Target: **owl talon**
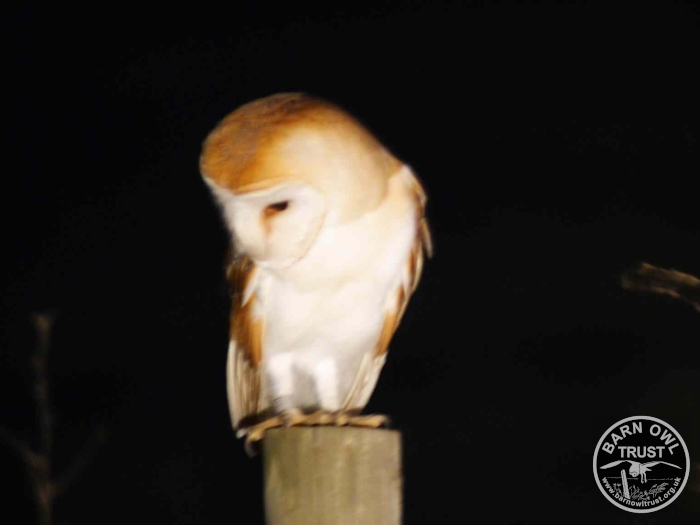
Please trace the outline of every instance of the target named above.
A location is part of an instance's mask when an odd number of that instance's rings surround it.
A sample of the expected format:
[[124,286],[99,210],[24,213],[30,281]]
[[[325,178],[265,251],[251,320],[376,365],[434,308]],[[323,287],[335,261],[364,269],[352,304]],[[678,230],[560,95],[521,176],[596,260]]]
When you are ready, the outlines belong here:
[[253,447],[254,443],[261,441],[264,436],[265,429],[261,428],[255,428],[250,431],[246,433],[245,441],[244,446],[246,452],[249,457],[253,457],[258,454]]
[[245,436],[245,449],[249,456],[254,456],[255,452],[252,448],[252,443],[262,440],[266,431],[273,428],[278,428],[283,426],[287,426],[285,419],[281,416],[276,416],[261,422],[248,428],[240,429],[237,433],[237,437],[241,437]]
[[253,444],[259,441],[262,436],[256,439],[250,435],[245,438],[244,447],[246,453],[249,457],[253,457],[258,454],[253,447]]
[[386,416],[377,414],[365,416],[352,415],[342,411],[333,413],[322,411],[315,412],[311,414],[303,414],[299,409],[291,409],[278,416],[269,419],[250,427],[238,430],[237,437],[245,437],[245,451],[251,457],[256,455],[253,444],[262,440],[266,431],[274,428],[300,426],[347,426],[365,428],[377,428],[389,426],[391,420]]
[[336,414],[335,413],[334,421],[336,426],[344,426],[349,424],[350,418],[346,413],[340,412]]
[[306,426],[323,426],[327,425],[332,424],[333,420],[333,416],[331,413],[324,411],[317,411],[306,416],[305,422],[303,424]]
[[285,427],[297,426],[304,424],[304,423],[308,417],[303,414],[299,409],[290,409],[285,411],[279,416],[283,423]]
[[347,425],[352,426],[366,428],[373,428],[388,427],[390,424],[390,420],[387,416],[378,414],[362,416],[352,416],[348,417]]
[[386,416],[377,414],[364,416],[356,415],[352,412],[339,411],[329,414],[331,420],[326,424],[331,424],[339,427],[346,426],[368,428],[375,428],[386,427],[390,425],[390,419]]

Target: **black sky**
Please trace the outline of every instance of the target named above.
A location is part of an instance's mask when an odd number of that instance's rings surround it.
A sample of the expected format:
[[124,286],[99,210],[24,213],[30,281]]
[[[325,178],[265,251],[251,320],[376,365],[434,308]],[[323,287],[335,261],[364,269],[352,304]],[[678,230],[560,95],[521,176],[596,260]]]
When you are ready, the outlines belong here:
[[[190,4],[187,11],[120,12],[117,4],[86,11],[24,9],[7,15],[3,64],[5,143],[1,211],[0,424],[31,440],[34,435],[28,360],[34,344],[29,312],[46,308],[59,309],[50,366],[57,421],[56,466],[60,471],[94,425],[105,424],[110,437],[88,470],[56,506],[57,524],[118,523],[135,519],[157,523],[262,523],[260,459],[248,459],[229,426],[224,375],[229,306],[222,271],[227,239],[220,218],[197,172],[201,142],[219,119],[242,103],[277,92],[304,91],[324,97],[350,110],[420,175],[429,195],[428,214],[437,248],[396,336],[368,411],[388,413],[405,438],[405,523],[539,523],[551,519],[571,523],[697,523],[700,495],[689,488],[671,506],[650,515],[632,515],[613,507],[597,490],[590,467],[597,438],[617,420],[639,414],[663,418],[684,436],[692,459],[700,454],[700,314],[674,300],[622,291],[619,274],[640,260],[700,275],[699,146],[697,51],[700,47],[700,19],[693,3],[657,2],[644,8],[478,3],[450,6],[349,8],[335,12],[250,1],[221,13]],[[3,512],[26,524],[34,520],[30,496],[18,459],[0,447]]]

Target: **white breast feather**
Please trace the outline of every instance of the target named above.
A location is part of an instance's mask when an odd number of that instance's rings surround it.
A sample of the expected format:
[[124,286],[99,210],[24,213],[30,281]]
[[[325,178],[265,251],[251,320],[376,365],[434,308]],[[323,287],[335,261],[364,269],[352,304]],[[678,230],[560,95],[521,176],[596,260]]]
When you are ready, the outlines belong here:
[[[364,358],[374,351],[387,311],[395,307],[395,292],[406,278],[407,261],[416,235],[416,212],[414,201],[406,181],[408,167],[390,178],[388,196],[377,209],[350,223],[332,227],[322,227],[314,244],[304,258],[282,271],[260,269],[255,286],[256,312],[265,322],[263,367],[278,354],[294,351],[297,369],[310,374],[318,363],[330,357],[339,363],[338,389],[339,399],[344,400],[351,388]],[[363,404],[367,402],[383,363],[383,356],[378,368],[367,380],[372,384],[363,389]],[[263,404],[267,406],[271,400],[264,400]]]

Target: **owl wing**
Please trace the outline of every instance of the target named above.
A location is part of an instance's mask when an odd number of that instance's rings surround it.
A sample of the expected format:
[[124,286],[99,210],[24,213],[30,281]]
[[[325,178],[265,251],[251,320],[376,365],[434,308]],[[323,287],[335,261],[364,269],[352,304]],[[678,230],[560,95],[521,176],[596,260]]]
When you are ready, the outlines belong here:
[[227,267],[226,275],[230,288],[232,300],[230,327],[230,341],[227,362],[227,394],[233,427],[246,426],[246,420],[256,416],[266,409],[262,391],[261,372],[263,320],[255,317],[255,305],[257,300],[254,290],[259,270],[247,256],[240,256],[233,259]]
[[607,464],[600,467],[598,468],[605,469],[610,468],[620,464],[629,461],[627,460],[619,460]]
[[405,171],[408,184],[414,200],[414,209],[417,216],[415,236],[413,244],[405,265],[401,280],[395,288],[390,291],[382,329],[374,350],[363,357],[359,370],[345,400],[343,408],[347,410],[361,410],[367,403],[375,387],[381,370],[385,362],[389,343],[395,332],[402,318],[411,295],[415,290],[422,274],[423,262],[423,251],[432,258],[433,248],[431,235],[425,215],[426,195],[419,181],[409,169]]
[[650,468],[658,464],[663,464],[675,467],[679,469],[682,468],[678,466],[664,461],[651,461],[653,462],[644,463],[643,466]]

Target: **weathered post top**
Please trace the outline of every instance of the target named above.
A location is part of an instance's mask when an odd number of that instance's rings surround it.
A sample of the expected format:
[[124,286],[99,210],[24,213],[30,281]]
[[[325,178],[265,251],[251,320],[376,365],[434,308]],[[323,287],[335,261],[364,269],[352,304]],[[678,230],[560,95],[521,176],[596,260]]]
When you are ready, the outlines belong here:
[[392,430],[322,426],[318,427],[296,427],[270,430],[264,435],[263,447],[265,512],[267,525],[400,525],[402,520],[401,433]]

